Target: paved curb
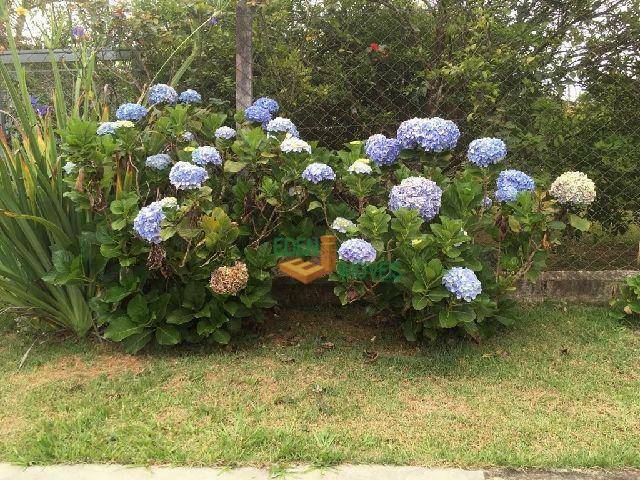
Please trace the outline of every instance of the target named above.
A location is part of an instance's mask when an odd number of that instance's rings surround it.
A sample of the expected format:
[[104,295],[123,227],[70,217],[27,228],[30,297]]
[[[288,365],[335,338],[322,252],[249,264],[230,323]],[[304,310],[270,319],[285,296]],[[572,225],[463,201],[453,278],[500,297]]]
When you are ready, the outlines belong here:
[[[7,464],[0,464],[0,480],[270,480],[274,478],[267,470],[254,468],[225,469],[209,468],[129,467],[117,465],[68,465],[20,467]],[[317,469],[309,467],[301,467],[287,471],[286,475],[279,475],[276,477],[288,480],[485,480],[484,472],[479,470],[443,469],[432,469],[417,467],[370,465],[344,465],[333,468]]]

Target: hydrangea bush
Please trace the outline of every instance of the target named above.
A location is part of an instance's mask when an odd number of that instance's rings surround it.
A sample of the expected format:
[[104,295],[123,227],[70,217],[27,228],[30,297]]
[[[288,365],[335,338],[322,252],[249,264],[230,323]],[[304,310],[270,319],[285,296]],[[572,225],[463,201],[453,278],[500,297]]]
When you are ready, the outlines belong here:
[[309,199],[302,173],[311,163],[311,145],[290,134],[299,134],[291,121],[279,117],[267,132],[265,120],[279,109],[276,102],[266,98],[256,102],[257,120],[251,116],[237,133],[226,115],[210,110],[196,91],[189,88],[178,95],[172,87],[161,84],[150,87],[146,105],[127,103],[117,109],[115,121],[98,124],[82,120],[72,120],[62,134],[68,196],[79,210],[88,210],[99,220],[94,232],[87,232],[100,249],[105,270],[99,281],[99,292],[91,302],[105,338],[123,343],[127,350],[133,353],[152,341],[162,345],[204,342],[226,343],[248,321],[260,321],[265,310],[275,305],[271,293],[271,276],[276,260],[271,252],[270,239],[295,225],[290,235],[321,233],[306,215]]
[[[435,338],[439,330],[456,329],[476,337],[492,325],[512,323],[514,302],[510,295],[520,280],[535,278],[545,266],[549,252],[560,245],[562,237],[568,230],[585,231],[590,225],[581,215],[596,195],[593,183],[581,172],[569,172],[560,176],[547,191],[528,174],[508,166],[507,145],[502,139],[489,137],[472,140],[464,158],[458,159],[455,152],[461,133],[453,122],[439,118],[414,118],[404,122],[398,127],[396,140],[376,133],[364,143],[352,142],[348,151],[337,152],[342,164],[335,169],[336,178],[331,187],[342,203],[329,205],[327,210],[337,212],[328,218],[333,231],[339,237],[339,262],[358,264],[384,261],[391,275],[349,277],[336,273],[331,278],[337,283],[334,290],[343,304],[364,300],[370,304],[369,311],[397,318],[407,338],[413,340],[423,337]],[[372,171],[366,175],[354,175],[351,165],[363,156],[371,160]]]
[[149,343],[210,342],[225,343],[249,321],[258,321],[275,302],[270,293],[276,262],[270,242],[276,237],[316,237],[330,233],[338,236],[338,261],[364,268],[393,268],[394,276],[330,276],[341,303],[370,302],[371,310],[399,319],[407,338],[434,337],[439,329],[458,328],[476,337],[487,324],[512,322],[510,293],[518,280],[535,276],[544,266],[549,250],[558,245],[567,228],[586,230],[589,223],[579,214],[596,198],[593,183],[577,171],[559,176],[548,193],[527,174],[507,167],[507,146],[502,140],[488,137],[472,141],[461,167],[454,157],[461,133],[454,122],[439,118],[413,118],[399,125],[395,139],[377,133],[364,142],[353,141],[340,151],[330,151],[302,137],[292,120],[276,115],[281,109],[275,100],[263,96],[233,118],[212,110],[193,88],[178,93],[171,87],[160,83],[149,88],[147,105],[128,103],[117,108],[115,122],[70,121],[62,133],[67,193],[79,210],[88,210],[100,221],[86,237],[100,248],[104,270],[92,306],[106,338],[123,343],[128,351],[135,352]]

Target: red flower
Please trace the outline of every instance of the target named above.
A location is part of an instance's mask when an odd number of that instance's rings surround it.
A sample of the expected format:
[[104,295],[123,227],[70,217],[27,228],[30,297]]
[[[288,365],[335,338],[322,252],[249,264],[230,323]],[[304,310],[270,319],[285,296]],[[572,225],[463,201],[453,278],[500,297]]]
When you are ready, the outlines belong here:
[[371,51],[376,52],[378,52],[380,49],[380,47],[378,43],[373,42],[370,46]]

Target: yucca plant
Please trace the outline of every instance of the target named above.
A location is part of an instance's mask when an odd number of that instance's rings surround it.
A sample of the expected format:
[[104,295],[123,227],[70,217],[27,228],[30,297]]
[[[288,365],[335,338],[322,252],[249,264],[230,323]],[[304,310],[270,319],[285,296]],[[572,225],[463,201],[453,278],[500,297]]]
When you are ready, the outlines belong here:
[[78,116],[95,116],[99,109],[91,103],[94,56],[83,52],[72,105],[68,108],[65,104],[59,67],[52,53],[51,66],[54,79],[53,111],[42,117],[35,113],[28,90],[25,69],[21,63],[13,37],[6,0],[1,0],[0,7],[9,49],[13,58],[12,70],[0,63],[0,74],[13,105],[13,113],[4,112],[12,119],[12,134],[0,133],[0,303],[41,319],[58,327],[83,335],[92,328],[93,322],[88,300],[93,294],[93,280],[102,267],[102,262],[97,254],[91,232],[92,217],[88,212],[75,212],[72,204],[64,195],[68,186],[63,182],[61,166],[57,147],[56,130],[64,128],[69,119]]

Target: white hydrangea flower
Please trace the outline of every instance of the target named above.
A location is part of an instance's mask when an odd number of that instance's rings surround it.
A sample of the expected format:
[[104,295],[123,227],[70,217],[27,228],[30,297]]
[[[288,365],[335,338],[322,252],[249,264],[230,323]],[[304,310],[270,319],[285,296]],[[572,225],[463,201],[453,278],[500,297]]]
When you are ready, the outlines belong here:
[[558,202],[564,204],[587,205],[592,204],[596,197],[596,191],[594,182],[590,179],[583,172],[575,171],[568,171],[556,178],[549,189],[550,195],[555,198]]
[[346,233],[350,229],[355,228],[355,224],[351,221],[345,218],[341,217],[337,217],[332,223],[331,228],[341,233]]
[[311,146],[306,142],[289,134],[287,134],[284,140],[280,143],[280,148],[283,152],[288,153],[293,152],[297,153],[306,152],[311,154]]
[[162,207],[169,208],[177,208],[178,205],[176,197],[174,197],[168,196],[170,197],[165,197],[159,201],[159,202]]
[[348,173],[363,174],[368,174],[372,172],[372,168],[369,164],[369,159],[361,158],[353,162],[348,168]]

